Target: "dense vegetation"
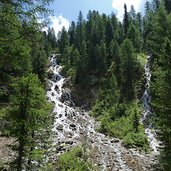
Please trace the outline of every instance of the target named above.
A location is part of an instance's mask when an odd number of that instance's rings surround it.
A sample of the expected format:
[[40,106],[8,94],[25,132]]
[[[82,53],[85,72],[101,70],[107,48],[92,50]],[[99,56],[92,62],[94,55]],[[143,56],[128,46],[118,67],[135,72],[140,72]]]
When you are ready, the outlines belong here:
[[[13,148],[18,151],[18,156],[12,166],[12,170],[16,170],[20,171],[24,169],[29,170],[36,167],[32,160],[42,162],[44,159],[44,155],[46,152],[45,148],[41,148],[42,146],[47,147],[48,138],[45,133],[50,131],[50,127],[52,120],[49,114],[51,110],[51,106],[47,101],[45,91],[45,82],[48,56],[52,45],[51,40],[55,38],[55,34],[50,30],[51,34],[42,33],[41,29],[43,25],[39,23],[37,16],[39,16],[39,19],[46,16],[50,12],[44,7],[51,1],[45,1],[37,0],[33,3],[32,1],[19,1],[1,1],[0,5],[0,77],[0,127],[1,135],[7,135],[15,137],[18,143],[18,146]],[[44,141],[42,141],[42,135],[44,135]]]
[[[25,0],[11,1],[2,0],[0,3],[0,104],[0,128],[1,134],[17,137],[18,143],[18,157],[13,167],[20,171],[24,168],[28,170],[33,168],[32,160],[44,161],[42,156],[45,154],[45,149],[35,150],[40,144],[41,135],[45,136],[45,128],[49,128],[51,124],[51,118],[49,114],[51,107],[48,103],[45,96],[46,79],[46,74],[48,55],[53,51],[58,51],[61,55],[61,62],[64,66],[63,73],[70,77],[75,86],[79,86],[81,90],[86,92],[93,88],[98,89],[98,97],[92,105],[92,115],[102,122],[99,128],[99,131],[109,135],[121,138],[127,146],[137,146],[144,149],[148,149],[148,142],[144,132],[144,127],[138,123],[141,116],[141,107],[139,100],[142,96],[144,81],[143,71],[144,59],[147,55],[151,55],[152,59],[151,67],[152,71],[151,92],[153,98],[151,104],[156,115],[154,123],[159,130],[159,135],[165,146],[161,155],[161,162],[165,170],[170,170],[171,162],[171,72],[171,4],[169,0],[153,0],[153,3],[146,2],[145,7],[145,15],[135,12],[133,5],[129,12],[125,3],[124,8],[124,16],[123,21],[119,21],[113,12],[109,17],[105,14],[101,14],[97,11],[89,11],[86,19],[84,19],[81,10],[79,14],[77,22],[72,21],[68,31],[63,28],[56,40],[54,29],[48,29],[47,33],[41,31],[44,24],[40,23],[41,20],[46,18],[50,11],[45,8],[52,0],[46,0],[26,1]],[[90,163],[81,159],[83,155],[80,148],[76,149],[62,156],[59,161],[59,166],[61,170],[76,170],[72,164],[73,162],[83,170],[87,170],[92,167]]]

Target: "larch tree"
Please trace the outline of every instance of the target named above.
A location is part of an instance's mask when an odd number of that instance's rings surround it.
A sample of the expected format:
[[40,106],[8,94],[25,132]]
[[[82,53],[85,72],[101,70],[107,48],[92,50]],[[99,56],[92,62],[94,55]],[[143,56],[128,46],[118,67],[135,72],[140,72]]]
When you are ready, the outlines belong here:
[[10,130],[11,136],[12,135],[17,138],[19,144],[18,147],[18,152],[17,167],[16,165],[17,171],[19,171],[23,170],[26,166],[26,159],[30,162],[33,158],[32,154],[33,154],[36,149],[35,147],[39,147],[38,142],[39,144],[38,139],[35,134],[40,134],[40,132],[44,130],[48,126],[49,114],[51,108],[46,98],[45,93],[37,76],[33,74],[29,74],[28,76],[19,78],[20,79],[15,79],[13,84],[11,85],[13,89],[13,93],[10,98],[10,102],[11,106],[10,105],[8,116],[10,123],[9,132]]

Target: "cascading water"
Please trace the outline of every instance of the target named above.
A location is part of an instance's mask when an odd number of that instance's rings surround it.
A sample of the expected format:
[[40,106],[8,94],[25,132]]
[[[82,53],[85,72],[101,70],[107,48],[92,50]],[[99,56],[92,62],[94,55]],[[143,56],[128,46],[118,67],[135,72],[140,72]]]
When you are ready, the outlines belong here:
[[151,79],[151,73],[150,69],[151,59],[148,55],[147,62],[144,68],[145,72],[145,78],[146,80],[145,89],[144,93],[142,97],[143,105],[143,109],[142,117],[140,121],[145,127],[145,132],[146,134],[151,148],[156,154],[159,153],[159,146],[160,148],[159,142],[156,138],[156,133],[154,129],[152,128],[152,124],[151,120],[153,113],[151,107],[150,108],[151,96],[149,94],[150,83]]
[[[54,139],[55,155],[56,157],[75,146],[82,144],[86,142],[90,152],[94,153],[90,154],[92,162],[97,165],[100,171],[104,171],[108,170],[113,171],[118,170],[122,171],[143,170],[149,170],[150,166],[154,164],[154,160],[149,164],[151,156],[147,156],[141,154],[137,151],[133,149],[129,150],[123,147],[120,140],[115,138],[110,138],[103,134],[96,132],[96,128],[99,124],[84,111],[76,107],[71,98],[69,91],[63,87],[67,79],[60,74],[62,67],[57,64],[57,55],[53,54],[50,59],[50,66],[48,71],[49,75],[49,90],[46,92],[50,102],[54,103],[54,107],[53,111],[54,115],[54,120],[53,131],[55,135]],[[135,169],[138,164],[136,163],[140,163],[137,169]],[[149,163],[147,166],[146,163]]]

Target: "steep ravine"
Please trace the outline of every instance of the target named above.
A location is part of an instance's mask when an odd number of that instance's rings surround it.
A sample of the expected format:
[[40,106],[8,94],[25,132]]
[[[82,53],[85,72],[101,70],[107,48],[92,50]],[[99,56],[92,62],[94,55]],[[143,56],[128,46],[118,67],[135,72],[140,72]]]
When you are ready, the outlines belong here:
[[83,143],[87,145],[87,149],[90,153],[90,158],[88,159],[98,166],[98,171],[108,171],[106,170],[115,171],[140,171],[161,170],[156,167],[158,167],[156,155],[155,153],[147,154],[145,152],[141,152],[135,149],[128,149],[122,146],[121,140],[114,138],[110,138],[103,134],[96,132],[96,128],[99,124],[92,118],[83,110],[79,108],[73,103],[69,90],[63,87],[66,80],[61,74],[61,66],[56,63],[57,56],[53,54],[50,59],[50,66],[48,71],[49,75],[49,90],[47,91],[47,95],[49,99],[54,105],[53,114],[54,112],[54,120],[53,131],[55,135],[53,139],[54,145],[53,151],[55,152],[54,160],[57,160],[58,156],[66,151],[72,147],[76,146]]

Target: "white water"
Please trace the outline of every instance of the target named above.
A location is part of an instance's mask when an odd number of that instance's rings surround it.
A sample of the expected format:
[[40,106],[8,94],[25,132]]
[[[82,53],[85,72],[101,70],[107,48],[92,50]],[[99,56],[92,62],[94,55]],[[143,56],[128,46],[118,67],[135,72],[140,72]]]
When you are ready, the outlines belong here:
[[[86,144],[91,156],[91,161],[99,167],[99,171],[104,171],[108,170],[113,171],[131,171],[136,169],[131,167],[127,162],[131,160],[132,161],[136,161],[133,165],[141,165],[142,170],[150,170],[149,169],[150,164],[147,165],[147,168],[144,169],[146,163],[150,163],[149,161],[151,158],[151,156],[146,156],[133,149],[129,150],[123,147],[120,140],[115,138],[110,138],[103,134],[96,132],[96,128],[99,124],[84,111],[76,107],[72,101],[69,91],[68,91],[63,87],[67,79],[60,74],[61,70],[61,66],[56,63],[56,56],[51,54],[50,63],[50,67],[48,72],[52,74],[52,78],[49,81],[49,86],[51,88],[47,92],[48,100],[54,104],[53,114],[54,112],[54,118],[53,132],[55,133],[54,142],[54,146],[56,147],[55,152],[55,156],[58,156],[68,150],[72,147],[83,144]],[[150,135],[152,135],[150,131]]]
[[151,107],[150,108],[151,96],[149,94],[150,83],[151,79],[150,62],[150,55],[147,59],[147,62],[144,68],[145,72],[145,77],[146,81],[145,88],[146,88],[142,97],[143,105],[143,109],[144,109],[142,114],[142,118],[141,118],[140,122],[144,124],[145,128],[145,132],[147,136],[150,146],[154,153],[159,154],[159,147],[160,147],[159,143],[160,143],[156,138],[156,133],[152,126],[152,122],[151,121],[153,114]]

